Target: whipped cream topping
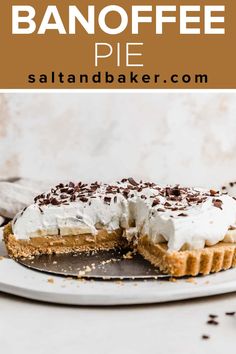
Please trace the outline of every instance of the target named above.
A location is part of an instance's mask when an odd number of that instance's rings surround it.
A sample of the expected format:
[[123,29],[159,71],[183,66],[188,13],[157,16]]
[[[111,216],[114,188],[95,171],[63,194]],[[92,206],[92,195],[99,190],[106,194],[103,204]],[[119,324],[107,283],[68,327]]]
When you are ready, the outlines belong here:
[[169,250],[176,251],[184,248],[193,249],[202,248],[206,245],[213,245],[224,239],[227,231],[236,221],[236,202],[234,198],[213,190],[205,190],[197,188],[185,188],[178,185],[172,187],[168,186],[164,187],[153,183],[143,182],[136,182],[132,177],[110,185],[97,183],[87,184],[80,183],[59,184],[48,193],[42,194],[35,198],[35,203],[31,205],[16,215],[13,221],[13,233],[17,239],[27,239],[31,237],[53,235],[75,235],[87,233],[96,235],[99,229],[104,228],[110,231],[122,228],[124,232],[124,236],[130,239],[136,238],[140,235],[148,235],[151,241],[155,243],[167,241]]

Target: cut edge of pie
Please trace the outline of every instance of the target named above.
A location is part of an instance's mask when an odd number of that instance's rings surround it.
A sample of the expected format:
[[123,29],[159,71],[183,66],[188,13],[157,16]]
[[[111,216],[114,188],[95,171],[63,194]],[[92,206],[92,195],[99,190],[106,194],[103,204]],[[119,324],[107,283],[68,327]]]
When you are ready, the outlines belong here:
[[98,231],[96,235],[85,233],[87,234],[59,236],[45,236],[33,237],[27,240],[19,239],[21,240],[16,239],[12,231],[11,222],[5,226],[3,234],[4,240],[9,256],[16,259],[21,258],[27,258],[44,254],[59,254],[77,252],[83,252],[104,250],[108,250],[116,248],[127,247],[128,243],[122,235],[123,233],[122,229],[120,229],[110,232],[104,229]]
[[[199,274],[205,275],[236,267],[236,243],[226,242],[222,241],[213,246],[206,246],[202,249],[196,250],[170,251],[168,249],[167,242],[154,244],[146,235],[139,237],[138,241],[135,247],[139,253],[148,261],[162,272],[175,277],[191,276],[195,276]],[[87,234],[60,236],[43,236],[35,237],[25,240],[17,240],[12,231],[11,222],[4,229],[4,239],[9,256],[16,259],[23,258],[28,258],[39,255],[46,254],[63,254],[67,253],[106,250],[131,246],[123,235],[123,230],[120,229],[110,232],[104,229],[98,231],[96,235],[91,234]]]

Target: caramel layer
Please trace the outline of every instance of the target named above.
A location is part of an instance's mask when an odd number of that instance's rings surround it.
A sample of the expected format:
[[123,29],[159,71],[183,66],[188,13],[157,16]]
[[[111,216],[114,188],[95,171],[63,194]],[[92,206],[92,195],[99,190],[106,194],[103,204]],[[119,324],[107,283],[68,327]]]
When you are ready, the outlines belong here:
[[99,230],[96,235],[88,234],[61,236],[53,236],[35,237],[28,240],[17,240],[12,232],[11,224],[8,224],[4,230],[4,240],[10,257],[17,258],[25,258],[37,255],[57,253],[57,254],[75,252],[79,252],[95,250],[107,250],[118,247],[123,247],[127,245],[127,241],[122,236],[122,230],[117,230],[109,233],[107,230]]

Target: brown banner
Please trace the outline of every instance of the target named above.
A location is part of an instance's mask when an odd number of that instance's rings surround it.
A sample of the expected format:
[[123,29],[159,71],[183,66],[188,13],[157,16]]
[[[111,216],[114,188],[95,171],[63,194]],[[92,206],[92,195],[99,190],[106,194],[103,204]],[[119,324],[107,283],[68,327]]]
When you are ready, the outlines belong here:
[[[96,0],[92,2],[86,1],[40,0],[36,1],[30,0],[2,0],[0,4],[0,41],[1,45],[0,70],[0,88],[41,88],[81,88],[85,89],[94,88],[157,88],[236,88],[236,72],[235,68],[236,58],[235,42],[236,36],[236,1],[222,0],[145,1],[112,1]],[[160,6],[170,6],[164,9]],[[208,6],[221,6],[215,8]]]

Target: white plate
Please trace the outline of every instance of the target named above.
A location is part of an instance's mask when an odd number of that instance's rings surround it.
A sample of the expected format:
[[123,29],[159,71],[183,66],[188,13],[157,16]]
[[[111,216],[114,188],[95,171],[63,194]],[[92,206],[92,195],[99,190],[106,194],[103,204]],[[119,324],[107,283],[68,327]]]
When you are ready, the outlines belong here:
[[[204,277],[192,278],[194,283],[189,282],[184,279],[174,282],[157,280],[145,281],[125,281],[121,282],[105,281],[83,281],[61,277],[53,276],[35,271],[29,269],[8,258],[5,258],[0,261],[0,291],[31,299],[42,301],[64,304],[77,305],[122,305],[139,304],[156,303],[180,300],[233,292],[236,291],[236,269],[234,269]],[[0,255],[6,256],[6,252],[1,241]]]

